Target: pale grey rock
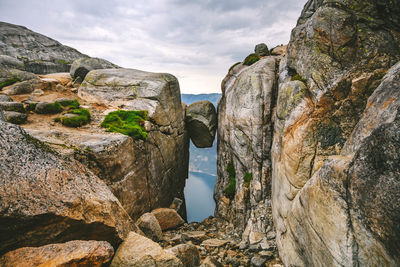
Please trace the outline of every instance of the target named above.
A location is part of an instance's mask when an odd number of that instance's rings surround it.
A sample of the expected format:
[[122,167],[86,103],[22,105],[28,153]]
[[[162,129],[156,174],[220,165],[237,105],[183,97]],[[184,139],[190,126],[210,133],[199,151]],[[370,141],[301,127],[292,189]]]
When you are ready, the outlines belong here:
[[0,255],[23,246],[40,246],[51,243],[63,242],[75,239],[93,239],[108,241],[115,246],[124,239],[133,226],[132,221],[117,199],[103,182],[91,172],[77,161],[64,158],[52,150],[46,145],[31,136],[18,126],[0,121],[0,219],[2,223],[0,229],[0,235],[3,239],[0,243]]
[[24,113],[17,112],[11,111],[4,111],[3,114],[6,121],[15,124],[22,124],[27,122],[27,115]]
[[7,111],[11,111],[23,113],[25,112],[25,109],[22,103],[16,102],[0,102],[0,110]]
[[119,68],[118,66],[106,60],[98,58],[94,58],[84,57],[82,58],[76,59],[73,63],[71,67],[70,72],[71,77],[75,80],[79,79],[79,81],[83,81],[88,73],[92,70],[101,69],[108,69]]
[[255,256],[251,259],[251,262],[252,266],[257,267],[261,267],[265,266],[266,261],[267,261],[265,257]]
[[139,267],[143,266],[166,267],[182,267],[184,266],[180,260],[172,254],[165,251],[156,243],[149,239],[133,232],[132,231],[119,247],[111,263],[110,267]]
[[40,96],[44,95],[44,91],[40,89],[35,89],[32,93],[32,95],[36,96]]
[[170,253],[176,256],[183,264],[183,266],[188,267],[192,267],[199,266],[200,262],[200,255],[199,251],[196,246],[189,244],[182,244],[175,246],[166,250],[166,252]]
[[[272,218],[270,201],[265,201],[270,199],[271,173],[271,164],[272,120],[274,104],[273,100],[276,93],[276,85],[277,68],[280,57],[267,57],[246,68],[242,67],[228,74],[222,96],[218,106],[218,175],[214,193],[214,197],[216,201],[216,215],[231,221],[242,236],[243,241],[248,243],[250,232],[253,238],[255,233],[266,233],[268,226],[272,225]],[[228,165],[234,168],[236,184],[234,196],[224,196],[224,191],[228,186],[230,178],[227,169]],[[249,181],[243,180],[247,174]],[[259,235],[258,240],[262,240],[263,235]]]
[[151,213],[145,213],[137,220],[135,224],[138,229],[142,232],[143,232],[146,237],[156,242],[161,240],[163,236],[162,235],[162,230],[159,223],[155,216]]
[[0,95],[0,102],[13,102],[13,101],[9,96],[5,95]]
[[23,62],[14,57],[9,56],[5,55],[0,55],[0,68],[9,69],[13,69],[24,70],[24,66]]
[[[67,46],[65,46],[54,40],[43,35],[34,32],[24,27],[4,22],[0,22],[0,31],[2,34],[0,38],[0,54],[11,57],[23,62],[25,71],[40,74],[62,72],[68,72],[74,60],[85,56],[76,50]],[[19,68],[20,64],[16,64]]]
[[217,126],[217,116],[215,108],[213,104],[209,101],[204,100],[195,102],[188,106],[186,112],[186,120],[188,132],[190,137],[192,141],[196,147],[201,148],[212,147],[215,138]]
[[37,79],[31,79],[33,80],[21,81],[23,82],[18,82],[8,87],[3,92],[9,95],[31,94],[29,93],[31,93],[36,89],[34,88],[40,85],[40,81]]
[[256,45],[254,50],[256,55],[261,56],[269,56],[270,54],[268,47],[265,43],[261,43],[257,45]]

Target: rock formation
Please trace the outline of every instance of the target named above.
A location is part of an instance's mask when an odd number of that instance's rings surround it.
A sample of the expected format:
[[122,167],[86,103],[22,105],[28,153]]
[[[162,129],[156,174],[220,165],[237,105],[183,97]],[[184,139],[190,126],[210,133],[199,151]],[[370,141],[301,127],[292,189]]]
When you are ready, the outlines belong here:
[[83,57],[85,58],[80,58],[76,60],[73,62],[69,72],[73,80],[79,79],[81,83],[85,78],[88,73],[92,70],[99,69],[104,69],[119,68],[119,67],[112,63],[106,60],[98,58],[93,58]]
[[217,127],[217,116],[215,108],[213,104],[209,101],[204,100],[195,102],[188,106],[186,112],[186,119],[187,127],[189,134],[192,141],[196,147],[201,148],[212,147],[215,138]]
[[218,177],[214,193],[214,197],[217,203],[216,214],[234,223],[235,227],[242,232],[246,229],[243,236],[243,242],[258,246],[262,241],[267,242],[266,233],[273,230],[272,224],[270,195],[271,187],[271,164],[270,151],[272,143],[272,117],[277,85],[276,78],[280,57],[266,57],[248,67],[240,64],[231,69],[223,84],[223,94],[218,107]]
[[103,182],[86,168],[74,160],[64,159],[54,151],[44,144],[29,135],[18,126],[0,120],[0,234],[1,238],[0,249],[0,254],[24,246],[39,246],[51,243],[80,239],[105,240],[116,246],[132,229],[132,221],[117,199]]
[[5,56],[0,57],[0,65],[12,66],[12,68],[40,74],[63,72],[69,72],[72,62],[77,59],[85,56],[85,55],[72,48],[65,46],[54,40],[43,35],[34,32],[22,26],[19,26],[3,22],[0,22],[0,32],[2,33],[0,37],[0,54]]
[[[281,58],[278,69],[271,64],[269,76],[249,77],[248,73],[255,72],[269,61],[279,62],[279,57],[266,57],[246,68],[241,64],[232,67],[222,84],[223,95],[218,108],[218,176],[215,194],[217,205],[216,214],[237,225],[247,225],[242,238],[250,243],[260,242],[269,233],[274,236],[273,231],[266,231],[268,226],[276,229],[276,241],[282,261],[288,266],[395,266],[399,261],[398,240],[400,219],[398,209],[399,189],[398,128],[399,92],[398,78],[400,54],[400,26],[397,14],[400,7],[398,1],[387,2],[350,0],[336,2],[322,1],[308,1],[292,34],[286,57]],[[271,199],[274,227],[269,219],[272,212],[268,209]],[[247,91],[252,91],[253,98],[247,98]],[[245,84],[246,79],[254,82]],[[262,112],[258,111],[261,104]]]

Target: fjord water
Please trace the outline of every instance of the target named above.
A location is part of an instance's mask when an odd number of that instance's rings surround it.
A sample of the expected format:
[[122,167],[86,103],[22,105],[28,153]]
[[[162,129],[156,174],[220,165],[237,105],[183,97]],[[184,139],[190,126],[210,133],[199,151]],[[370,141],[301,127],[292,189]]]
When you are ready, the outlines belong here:
[[[200,222],[209,216],[214,215],[215,205],[213,197],[214,188],[216,180],[217,168],[217,140],[214,140],[214,145],[210,148],[196,148],[191,141],[190,144],[189,174],[184,191],[187,210],[187,216],[188,222]],[[220,94],[204,94],[200,95],[182,94],[182,101],[189,105],[195,101],[204,100],[210,100],[216,107]]]

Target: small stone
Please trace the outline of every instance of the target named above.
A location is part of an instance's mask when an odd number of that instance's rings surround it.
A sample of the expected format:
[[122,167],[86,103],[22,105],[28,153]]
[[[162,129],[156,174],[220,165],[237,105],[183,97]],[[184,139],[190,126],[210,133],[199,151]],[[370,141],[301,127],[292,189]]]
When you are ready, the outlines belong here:
[[241,243],[240,241],[239,248],[240,250],[244,250],[248,248],[248,242],[244,241],[242,241]]
[[228,242],[229,244],[229,241],[216,239],[210,239],[203,241],[201,245],[207,247],[205,246],[212,247],[221,247],[227,244]]
[[156,218],[152,213],[145,213],[139,218],[135,224],[143,233],[145,236],[153,240],[154,241],[158,241],[162,239],[162,231],[157,219]]
[[252,266],[257,267],[264,267],[266,262],[266,259],[262,257],[258,256],[254,256],[251,260],[251,262]]
[[261,56],[268,56],[270,55],[268,47],[265,43],[261,43],[257,45],[256,45],[254,50],[256,55]]
[[250,245],[257,244],[261,242],[265,236],[264,233],[255,231],[251,231],[249,235],[249,241]]
[[271,251],[262,251],[258,254],[261,256],[267,259],[273,259],[274,257],[274,253]]
[[261,249],[264,250],[269,250],[270,248],[270,246],[265,237],[260,244]]
[[208,257],[205,258],[203,262],[200,266],[201,267],[223,267],[223,265],[213,257],[208,256]]
[[25,113],[21,113],[12,111],[4,111],[3,114],[6,121],[15,124],[23,124],[27,122],[27,116]]
[[36,96],[40,96],[44,95],[44,91],[40,89],[35,89],[32,94]]
[[66,91],[66,89],[63,85],[59,84],[57,84],[56,87],[56,91],[58,92],[62,92]]
[[74,93],[78,93],[78,88],[71,88],[71,90],[70,91]]
[[200,262],[200,255],[199,250],[195,247],[197,246],[186,244],[181,244],[166,250],[166,252],[170,253],[174,255],[181,260],[181,261],[185,267],[199,266]]
[[175,197],[173,201],[170,206],[170,208],[176,210],[178,212],[180,210],[181,206],[183,203],[184,202],[180,199]]
[[273,231],[271,231],[267,233],[267,239],[270,240],[277,238],[276,237],[276,233]]
[[260,249],[260,244],[252,244],[254,245],[250,245],[248,249],[249,249],[250,252],[258,252]]
[[187,241],[191,241],[196,244],[200,244],[202,242],[207,239],[207,236],[205,231],[193,231],[191,232],[186,232],[182,233],[182,238],[185,242]]
[[176,211],[177,210],[166,208],[160,208],[152,211],[152,213],[158,221],[160,226],[162,230],[172,229],[184,223],[184,221],[181,217]]

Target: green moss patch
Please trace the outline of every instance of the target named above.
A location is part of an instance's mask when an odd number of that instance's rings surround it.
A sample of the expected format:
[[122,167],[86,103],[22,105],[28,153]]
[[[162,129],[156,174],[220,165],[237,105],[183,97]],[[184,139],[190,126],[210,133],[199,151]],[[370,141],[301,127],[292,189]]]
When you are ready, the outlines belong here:
[[21,80],[17,77],[14,77],[10,78],[2,82],[0,82],[0,90],[5,87],[13,84],[20,81]]
[[249,55],[248,55],[245,59],[243,63],[245,65],[249,66],[260,60],[260,57],[257,55],[253,53]]
[[147,111],[131,111],[120,110],[109,113],[104,120],[101,124],[101,127],[106,128],[110,132],[117,132],[122,134],[127,135],[135,139],[139,139],[146,140],[148,135],[148,134],[143,127],[144,121],[149,119]]
[[247,187],[249,187],[251,181],[253,177],[253,174],[251,173],[246,173],[243,178],[244,182],[244,185]]
[[39,103],[36,105],[35,112],[39,114],[56,114],[61,112],[64,110],[62,105],[60,103],[56,102],[52,103],[44,103],[46,104]]
[[75,127],[80,127],[87,124],[91,121],[91,117],[90,112],[88,109],[79,108],[81,109],[73,109],[69,110],[67,114],[75,114],[78,116],[63,116],[55,119],[56,122],[61,122],[64,126],[77,128]]
[[64,107],[68,107],[72,109],[78,109],[80,105],[78,101],[76,100],[77,99],[73,100],[65,99],[67,100],[56,101],[59,103]]
[[236,187],[236,174],[234,166],[232,161],[230,162],[229,162],[226,168],[226,170],[228,174],[229,179],[229,183],[228,185],[223,192],[225,196],[231,199],[233,199],[235,195]]
[[307,80],[303,78],[300,74],[296,73],[291,79],[291,81],[300,81],[304,83],[305,85],[307,82]]

